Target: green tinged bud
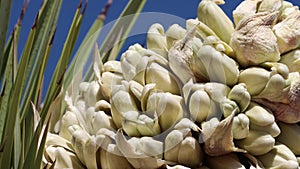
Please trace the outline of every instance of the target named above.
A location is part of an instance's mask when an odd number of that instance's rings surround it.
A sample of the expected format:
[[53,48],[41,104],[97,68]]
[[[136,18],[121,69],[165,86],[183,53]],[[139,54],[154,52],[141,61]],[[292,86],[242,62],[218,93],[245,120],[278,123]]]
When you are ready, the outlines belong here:
[[300,137],[299,132],[300,134],[300,128],[299,124],[288,124],[281,122],[278,123],[278,124],[280,128],[281,132],[277,139],[280,143],[282,143],[288,147],[295,155],[300,155],[300,148],[299,143]]
[[275,138],[276,137],[281,133],[281,131],[278,125],[277,126],[277,122],[276,124],[275,122],[271,124],[266,126],[261,126],[254,123],[250,123],[250,130],[254,130],[263,131],[268,133],[273,137]]
[[299,47],[300,43],[300,11],[295,11],[289,15],[283,20],[275,25],[274,25],[273,29],[274,33],[277,38],[277,41],[280,53],[286,53],[286,52],[296,48]]
[[278,19],[280,21],[284,20],[286,18],[293,13],[298,11],[299,9],[299,7],[298,6],[294,6],[291,2],[285,1],[284,2],[283,0],[282,5],[279,11],[280,11],[280,15]]
[[75,125],[79,125],[79,122],[76,116],[73,112],[67,111],[66,112],[63,116],[61,121],[61,126],[59,136],[60,136],[68,140],[71,140],[72,136],[68,129],[70,126]]
[[85,120],[87,124],[87,130],[88,130],[90,134],[96,134],[98,130],[102,128],[106,128],[109,129],[114,130],[114,124],[112,118],[103,111],[95,111],[95,108],[93,107],[91,107],[86,110],[86,118]]
[[108,101],[111,96],[112,89],[112,85],[116,85],[121,84],[121,81],[125,79],[122,76],[122,75],[116,73],[108,72],[104,72],[101,76],[101,82],[102,80],[101,89],[101,93],[106,99],[107,97]]
[[277,11],[281,8],[282,4],[282,0],[262,0],[260,4],[259,5],[257,12],[271,12],[269,13]]
[[84,98],[87,106],[90,107],[90,106],[94,106],[96,102],[101,98],[99,98],[100,90],[100,86],[98,82],[94,81],[92,81],[89,85],[85,94],[84,93]]
[[[175,127],[179,129],[172,130],[166,137],[164,145],[165,145],[164,151],[165,150],[164,156],[167,161],[173,162],[194,168],[195,167],[199,167],[202,163],[203,158],[204,158],[202,149],[200,146],[199,142],[193,137],[192,138],[190,131],[192,130],[188,127],[193,127],[195,124],[191,126],[190,125],[186,126],[181,124],[179,128],[179,124]],[[185,122],[181,121],[177,124],[181,123],[186,123],[187,121]],[[187,123],[191,124],[190,122]]]
[[257,95],[252,98],[259,98],[268,99],[270,101],[280,101],[282,94],[283,91],[286,86],[286,82],[284,78],[280,75],[278,74],[274,74],[276,75],[271,76],[268,81],[264,89]]
[[129,112],[124,112],[122,113],[123,117],[122,122],[122,127],[125,132],[128,136],[134,137],[138,137],[141,136],[141,135],[137,128],[137,125],[139,113],[136,111],[127,111]]
[[233,122],[232,130],[233,134],[233,138],[236,139],[243,139],[247,137],[249,133],[249,126],[250,122],[249,119],[245,114],[241,113],[239,114],[238,115],[234,117]]
[[170,94],[172,93],[153,93],[149,96],[147,104],[147,110],[150,112],[157,113],[158,120],[162,131],[164,131],[168,129],[174,125],[182,118],[183,118],[185,114],[185,110],[183,108],[183,100],[181,96]]
[[230,91],[227,97],[228,97],[228,99],[235,101],[238,105],[241,112],[244,112],[247,108],[250,103],[251,99],[251,97],[248,91],[247,90],[246,85],[244,83],[240,83],[240,84],[235,85]]
[[118,61],[114,60],[111,60],[107,61],[107,62],[103,64],[103,71],[106,72],[113,72],[122,74],[121,63]]
[[[197,53],[197,55],[192,62],[191,68],[193,72],[196,76],[196,80],[200,82],[206,82],[206,80],[208,80],[212,82],[217,82],[229,85],[230,86],[234,85],[237,82],[239,73],[238,66],[236,62],[225,54],[216,50],[215,48],[209,45],[206,45],[201,47]],[[211,63],[214,63],[214,66],[211,66]],[[204,74],[204,77],[200,77],[203,76]],[[200,66],[205,66],[203,67]]]
[[151,26],[148,31],[147,36],[147,49],[149,49],[164,57],[167,57],[167,53],[168,51],[166,37],[165,35],[163,26],[157,23],[152,25]]
[[179,164],[182,164],[186,166],[193,167],[200,166],[202,162],[203,158],[203,152],[198,141],[194,137],[190,136],[187,136],[181,143],[180,148],[178,154],[178,160]]
[[266,168],[271,168],[290,169],[298,169],[298,163],[296,157],[293,153],[288,147],[283,144],[276,144],[271,151],[263,155],[256,157],[264,164],[262,165]]
[[230,89],[227,85],[220,83],[216,83],[212,82],[210,83],[206,83],[204,84],[204,88],[205,92],[207,92],[212,100],[216,101],[216,102],[220,103],[224,97],[226,97],[230,91]]
[[121,128],[122,127],[122,123],[123,117],[122,113],[130,111],[138,111],[138,108],[135,102],[135,98],[134,97],[130,95],[128,87],[128,81],[126,84],[124,81],[123,85],[115,86],[112,91],[111,104],[111,112],[113,120],[117,128]]
[[140,61],[141,59],[148,51],[138,44],[137,44],[130,46],[128,50],[122,54],[121,59],[120,59],[122,71],[125,72],[127,72],[123,74],[125,80],[132,80],[136,74],[136,67]]
[[72,130],[72,139],[71,141],[75,151],[77,155],[81,162],[87,166],[88,168],[92,168],[96,169],[97,167],[96,158],[96,154],[98,147],[96,140],[94,136],[90,136],[87,132],[78,126],[74,126],[71,130]]
[[124,115],[123,123],[122,124],[123,128],[127,135],[132,136],[153,136],[157,135],[161,132],[157,117],[154,118],[156,119],[153,119],[144,114],[141,114],[137,112],[129,111],[130,112],[126,112],[122,115]]
[[245,112],[245,113],[248,117],[250,121],[250,123],[253,123],[260,126],[265,126],[273,124],[275,121],[275,119],[272,113],[271,113],[259,105],[255,103],[251,102],[248,108]]
[[173,73],[172,73],[165,67],[157,63],[153,62],[151,63],[149,60],[148,65],[145,70],[144,78],[145,82],[143,83],[147,84],[152,83],[156,84],[156,88],[163,91],[168,92],[175,94],[179,94],[180,92],[179,86],[177,84],[177,79]]
[[256,13],[257,7],[259,2],[261,2],[261,0],[243,0],[233,11],[233,17],[235,25],[238,25],[243,18],[250,16]]
[[[197,83],[195,85],[190,79],[183,87],[183,94],[185,102],[186,106],[187,104],[192,119],[198,122],[201,122],[212,117],[216,117],[219,107],[217,103],[211,99],[210,93],[213,95],[212,92],[208,93],[208,92],[205,91],[205,86],[206,85]],[[218,91],[213,89],[211,89],[216,92]]]
[[247,91],[249,92],[251,96],[254,96],[259,94],[265,87],[268,81],[270,76],[271,76],[270,72],[263,68],[255,67],[250,67],[252,68],[248,68],[242,71],[241,72],[239,78],[238,83],[242,83],[246,84]]
[[212,36],[217,37],[217,36],[213,30],[204,23],[202,22],[197,19],[188,19],[186,22],[186,26],[188,30],[190,30],[194,28],[195,26],[196,28],[195,33],[195,37],[199,38],[202,42],[203,41],[209,36]]
[[165,151],[164,156],[166,160],[174,162],[177,162],[178,158],[178,153],[180,149],[180,143],[183,141],[184,137],[183,133],[181,131],[177,130],[172,130],[167,136],[164,143],[165,147]]
[[230,19],[216,3],[216,1],[212,0],[202,0],[199,5],[198,8],[198,17],[199,21],[203,22],[215,32],[221,40],[229,44],[230,39],[233,32],[234,32],[234,28],[233,24]]
[[205,120],[211,112],[214,108],[212,101],[207,93],[204,91],[198,90],[200,91],[195,91],[195,92],[191,94],[190,99],[188,105],[192,119],[196,120],[197,122],[201,122]]
[[265,132],[262,131],[250,130],[248,135],[245,139],[237,140],[236,139],[235,143],[238,147],[242,148],[248,152],[253,155],[262,155],[270,151],[273,147],[275,143],[275,139],[269,134]]
[[280,61],[279,62],[284,64],[287,65],[288,68],[290,72],[300,72],[300,50],[298,49],[294,49],[296,50],[293,50],[287,53],[282,56],[281,57]]
[[158,135],[161,131],[157,117],[156,116],[154,120],[146,115],[140,115],[138,119],[140,121],[137,125],[137,128],[140,134],[144,136],[153,136]]
[[232,115],[232,112],[236,111],[236,113],[239,113],[240,111],[238,106],[236,102],[233,101],[226,98],[224,98],[220,103],[220,107],[224,116],[224,117],[228,117],[231,113]]

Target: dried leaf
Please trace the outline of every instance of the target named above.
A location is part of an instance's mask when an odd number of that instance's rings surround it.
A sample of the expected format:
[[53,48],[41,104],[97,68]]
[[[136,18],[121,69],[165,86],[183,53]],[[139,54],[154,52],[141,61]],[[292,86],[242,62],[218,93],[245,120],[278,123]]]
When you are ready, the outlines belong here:
[[[217,156],[226,154],[232,152],[246,152],[243,150],[239,149],[234,146],[233,139],[232,126],[233,122],[233,118],[235,114],[234,111],[232,114],[220,122],[215,126],[216,125],[205,127],[201,127],[203,128],[202,135],[203,133],[204,147],[205,153],[211,156]],[[206,123],[210,123],[214,121],[213,120],[212,118],[211,120],[206,122]],[[204,124],[204,126],[210,124]]]

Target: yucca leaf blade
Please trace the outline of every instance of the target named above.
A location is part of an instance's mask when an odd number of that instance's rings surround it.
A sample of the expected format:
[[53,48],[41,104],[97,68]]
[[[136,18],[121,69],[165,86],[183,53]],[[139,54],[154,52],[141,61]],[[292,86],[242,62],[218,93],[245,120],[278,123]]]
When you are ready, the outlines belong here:
[[[131,0],[124,9],[123,11],[104,40],[102,44],[98,44],[100,45],[100,53],[102,57],[102,62],[104,63],[109,60],[115,60],[119,54],[124,44],[125,40],[130,32],[140,12],[144,6],[146,2],[146,0],[137,1]],[[86,74],[84,76],[83,81],[89,81],[93,79],[93,69],[91,65],[90,65],[87,70]]]
[[[40,120],[37,125],[35,130],[31,141],[29,146],[29,150],[25,155],[24,165],[21,167],[22,169],[33,168],[40,168],[42,155],[44,149],[46,138],[48,132],[49,124],[50,121],[48,120],[51,118],[51,114],[48,115],[50,116],[47,116],[44,123]],[[35,111],[37,110],[32,110]]]
[[9,100],[12,86],[14,80],[13,78],[12,71],[11,66],[12,68],[12,63],[9,58],[10,53],[11,55],[12,49],[12,45],[13,43],[12,36],[9,40],[5,50],[4,55],[8,55],[4,57],[8,59],[8,60],[4,61],[6,62],[6,69],[5,71],[2,85],[0,107],[0,145],[2,145],[4,137],[3,139],[2,135],[3,136],[4,127],[6,123],[5,120],[6,120],[8,105]]
[[[15,169],[18,162],[11,163],[11,160],[14,159],[14,160],[18,159],[20,154],[19,150],[14,151],[14,158],[12,158],[13,148],[15,143],[18,149],[20,145],[27,145],[15,141],[13,133],[16,125],[20,125],[22,119],[20,119],[20,123],[16,124],[16,120],[20,115],[27,111],[22,108],[20,114],[18,114],[19,108],[19,104],[22,97],[23,89],[26,84],[28,90],[25,91],[29,91],[30,87],[33,88],[37,86],[30,83],[35,83],[38,77],[30,73],[33,72],[40,72],[40,67],[35,65],[39,65],[43,59],[44,52],[47,45],[47,36],[53,32],[57,20],[58,14],[57,10],[59,10],[61,5],[61,1],[45,1],[44,5],[40,11],[39,16],[39,22],[35,28],[36,34],[32,37],[34,37],[31,48],[28,54],[21,58],[16,80],[12,87],[8,110],[9,114],[6,120],[5,128],[4,132],[4,136],[6,140],[4,147],[3,154],[6,155],[2,157],[1,168],[9,167],[13,165]],[[26,132],[22,134],[28,139],[26,136],[30,135],[30,131],[26,133],[29,130],[25,130]],[[25,138],[20,136],[19,138]],[[28,76],[30,78],[28,81]]]
[[[41,88],[43,76],[46,66],[45,66],[48,60],[51,47],[52,38],[53,38],[60,9],[62,1],[44,1],[43,5],[39,12],[38,19],[36,23],[36,29],[37,33],[34,37],[33,44],[29,53],[30,59],[27,71],[26,88],[24,93],[23,100],[20,107],[21,120],[25,129],[23,135],[25,135],[24,145],[23,152],[25,161],[28,155],[33,156],[30,151],[30,144],[32,143],[34,135],[33,134],[33,123],[32,110],[29,106],[31,101],[39,107],[38,98],[41,93]],[[20,166],[24,165],[24,161]]]
[[61,4],[63,2],[56,0],[46,0],[44,4],[40,10],[36,27],[37,34],[35,35],[33,45],[31,50],[29,54],[30,56],[30,60],[26,72],[27,81],[25,83],[27,86],[23,95],[23,99],[21,104],[21,108],[22,112],[20,112],[22,119],[27,115],[24,113],[29,113],[27,110],[29,109],[30,101],[37,102],[36,98],[35,98],[37,90],[33,87],[38,87],[38,90],[40,85],[38,83],[38,74],[42,68],[41,67],[46,50],[50,40],[53,36],[55,31],[57,21],[60,10]]
[[[34,167],[35,168],[40,168],[42,161],[42,157],[44,150],[45,145],[48,131],[49,129],[51,116],[53,115],[49,114],[49,118],[45,121],[45,124],[44,122],[45,127],[43,131],[40,135],[39,137],[41,137],[39,144],[39,148],[38,148],[36,157],[34,161],[35,162]],[[41,122],[40,124],[42,124]]]
[[[3,90],[1,96],[2,97],[1,102],[1,110],[0,115],[1,121],[0,125],[1,129],[1,145],[0,145],[2,153],[3,154],[6,152],[10,153],[11,155],[11,150],[10,152],[5,149],[6,147],[6,143],[8,142],[9,138],[6,136],[5,131],[6,130],[7,130],[8,118],[9,120],[8,116],[10,115],[8,112],[10,100],[11,90],[12,90],[14,81],[12,67],[13,67],[12,56],[13,47],[12,46],[13,40],[12,40],[8,43],[12,43],[11,44],[8,55],[8,59],[5,73],[5,77],[4,81],[5,81]],[[1,157],[0,162],[0,167],[2,168],[6,166],[7,167],[9,167],[10,163],[8,166],[5,161],[5,157],[4,155]]]
[[21,155],[22,151],[21,153],[22,147],[21,132],[21,128],[20,124],[19,126],[20,122],[19,118],[16,118],[16,124],[18,125],[15,125],[14,132],[14,145],[13,143],[14,147],[13,149],[14,151],[14,161],[13,159],[14,167],[16,168],[20,167],[19,166]]
[[[5,113],[6,114],[4,126],[2,134],[2,145],[4,148],[2,153],[6,155],[1,158],[1,160],[0,164],[1,168],[9,167],[17,164],[14,162],[13,165],[11,161],[12,159],[11,157],[14,152],[14,161],[17,157],[17,160],[19,155],[19,150],[13,152],[13,146],[14,146],[19,149],[20,143],[19,145],[20,141],[15,143],[14,136],[15,125],[17,116],[17,102],[20,98],[20,93],[19,95],[20,89],[20,84],[22,80],[23,79],[18,77],[22,77],[23,72],[17,71],[16,73],[17,52],[16,52],[18,40],[19,39],[20,27],[16,26],[14,30],[12,35],[12,39],[11,43],[12,43],[9,54],[8,64],[6,68],[6,72],[8,76],[7,76],[11,84],[10,90],[7,96],[9,97],[8,100],[7,105],[0,105],[5,107],[1,113]],[[18,133],[15,134],[18,135]]]
[[69,67],[66,72],[64,79],[64,89],[67,89],[71,83],[74,76],[78,76],[78,73],[82,71],[81,70],[88,59],[89,56],[92,49],[96,42],[99,35],[101,29],[103,25],[104,19],[105,18],[103,15],[99,15],[97,19],[96,19],[86,35],[80,46],[76,52],[76,53]]
[[76,40],[78,36],[80,27],[82,21],[83,13],[80,13],[80,12],[82,4],[81,1],[77,9],[73,18],[73,20],[64,46],[59,61],[57,65],[53,76],[50,83],[46,96],[42,112],[41,111],[42,116],[44,116],[49,108],[52,102],[58,95],[61,89],[62,85],[62,77],[64,76],[65,70],[66,70],[71,57],[71,54],[75,45]]
[[[103,43],[100,47],[100,54],[103,55],[103,62],[106,62],[109,58],[109,56],[111,60],[115,60],[125,41],[125,40],[130,32],[140,12],[144,6],[146,2],[146,0],[137,1],[133,0],[131,0],[127,5],[114,25],[112,29],[106,37]],[[112,55],[111,52],[112,50],[115,45],[117,45],[117,49]],[[122,19],[127,16],[131,17],[129,18],[131,19]]]
[[[3,52],[5,45],[8,27],[9,20],[10,16],[10,13],[12,5],[12,1],[10,0],[1,0],[0,3],[0,24],[1,22],[0,31],[0,60],[3,61],[7,60],[7,55],[3,55]],[[3,77],[4,69],[5,71],[6,62],[1,62],[0,65],[0,77]],[[1,78],[0,80],[1,82]]]

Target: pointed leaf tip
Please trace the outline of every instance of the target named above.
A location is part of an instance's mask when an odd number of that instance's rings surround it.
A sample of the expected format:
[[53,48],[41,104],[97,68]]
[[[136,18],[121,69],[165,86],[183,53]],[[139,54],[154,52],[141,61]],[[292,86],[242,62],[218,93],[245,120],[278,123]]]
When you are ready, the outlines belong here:
[[29,3],[29,1],[26,1],[23,5],[19,18],[17,24],[20,26],[21,25],[26,11]]
[[102,10],[99,17],[101,17],[102,19],[102,16],[105,20],[108,11],[113,1],[114,0],[108,0],[105,6]]
[[82,6],[82,2],[83,4],[82,0],[80,0],[79,4],[77,8],[80,9]]
[[6,85],[6,81],[4,81],[3,88],[2,87],[2,92],[0,93],[0,97],[3,97],[5,93]]
[[81,13],[83,16],[85,12],[87,7],[88,1],[89,0],[87,0],[85,4]]
[[35,29],[37,25],[39,18],[39,12],[38,12],[35,19],[34,23],[31,29]]
[[63,72],[62,73],[62,74],[57,82],[58,85],[61,84],[64,78],[64,76],[66,72],[67,68],[65,68]]
[[50,47],[53,43],[56,33],[56,27],[54,31],[54,32],[49,42]]

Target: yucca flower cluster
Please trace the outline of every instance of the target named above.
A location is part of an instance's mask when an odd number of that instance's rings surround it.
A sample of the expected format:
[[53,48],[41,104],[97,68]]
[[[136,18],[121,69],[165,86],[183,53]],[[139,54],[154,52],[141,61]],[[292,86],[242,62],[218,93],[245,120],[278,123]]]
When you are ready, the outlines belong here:
[[67,109],[62,118],[59,134],[48,133],[44,155],[44,167],[65,168],[103,168],[107,169],[122,168],[284,168],[298,168],[300,161],[300,103],[300,10],[287,1],[277,0],[245,0],[233,11],[234,23],[229,19],[217,4],[222,4],[224,1],[202,0],[198,8],[198,18],[186,20],[186,28],[174,24],[166,30],[158,23],[150,26],[147,37],[147,49],[135,43],[122,55],[120,61],[94,62],[95,81],[82,82],[79,87],[79,92],[66,96]]

